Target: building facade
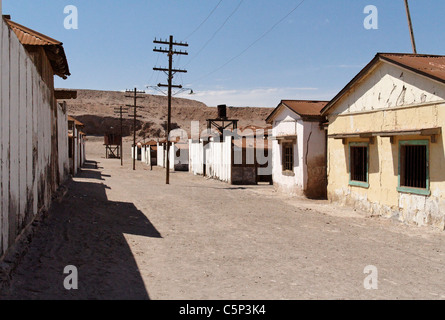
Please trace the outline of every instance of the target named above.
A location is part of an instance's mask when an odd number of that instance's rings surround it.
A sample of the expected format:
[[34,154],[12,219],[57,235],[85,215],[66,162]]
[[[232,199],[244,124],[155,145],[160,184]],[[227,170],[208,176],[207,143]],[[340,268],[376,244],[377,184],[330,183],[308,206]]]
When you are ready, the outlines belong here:
[[0,161],[0,257],[12,245],[25,227],[31,223],[38,214],[48,209],[51,201],[51,197],[60,185],[67,177],[68,158],[67,119],[66,110],[57,101],[54,88],[54,74],[66,79],[70,74],[62,43],[12,21],[9,16],[3,16],[0,20],[0,59],[1,63],[0,76],[1,80],[0,89]]
[[445,145],[442,134],[445,123],[445,57],[429,55],[389,54],[379,53],[321,112],[328,118],[328,196],[330,200],[362,209],[379,216],[394,217],[404,222],[422,225],[433,225],[443,229],[445,224]]
[[311,198],[324,198],[326,195],[326,133],[322,126],[324,118],[321,115],[321,109],[328,103],[324,101],[287,100],[283,100],[269,116],[265,121],[272,125],[272,177],[274,185],[276,189],[285,193],[297,195],[302,195]]

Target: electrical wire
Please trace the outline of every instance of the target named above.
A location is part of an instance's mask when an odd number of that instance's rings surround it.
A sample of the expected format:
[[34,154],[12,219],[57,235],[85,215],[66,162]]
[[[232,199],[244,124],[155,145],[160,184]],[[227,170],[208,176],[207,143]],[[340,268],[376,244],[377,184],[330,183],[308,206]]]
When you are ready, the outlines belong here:
[[240,1],[237,6],[225,20],[221,26],[216,30],[210,38],[198,51],[194,56],[185,66],[187,66],[200,54],[215,37],[219,31],[223,28],[232,16],[237,12],[244,0],[240,0]]
[[216,69],[201,77],[194,81],[193,83],[200,81],[225,67],[233,61],[241,56],[257,43],[261,40],[272,31],[277,26],[282,22],[300,7],[305,1],[306,0],[302,0],[299,4],[290,11],[282,18],[274,24],[266,31],[243,50],[241,52],[230,59],[222,65]]
[[200,25],[185,38],[185,40],[187,40],[201,28],[204,24],[213,14],[222,2],[224,0],[220,0],[216,6],[213,9],[207,17],[202,21]]
[[[148,81],[149,85],[151,81],[152,80],[155,73],[155,71],[153,70],[151,75]],[[159,55],[157,55],[157,57],[156,61],[155,66],[157,66],[159,59]]]

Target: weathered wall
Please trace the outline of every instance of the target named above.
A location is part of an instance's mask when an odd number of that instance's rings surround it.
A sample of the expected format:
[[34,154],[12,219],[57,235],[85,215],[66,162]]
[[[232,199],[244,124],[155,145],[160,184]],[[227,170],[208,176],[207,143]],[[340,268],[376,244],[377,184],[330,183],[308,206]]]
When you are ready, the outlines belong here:
[[[167,149],[166,145],[157,143],[157,166],[165,168],[166,167],[167,159]],[[169,151],[170,152],[169,161],[170,170],[174,170],[174,166],[175,160],[174,162],[175,149],[174,144],[171,144]]]
[[164,149],[164,145],[160,143],[158,143],[157,146],[157,166],[160,167],[165,167],[164,157],[165,153]]
[[379,110],[385,110],[390,108],[413,105],[418,105],[424,103],[442,101],[445,97],[445,87],[441,84],[407,70],[385,63],[381,62],[359,85],[350,90],[346,96],[337,103],[337,106],[331,114],[341,114]]
[[66,140],[67,133],[64,129],[64,125],[57,126],[59,118],[63,120],[63,114],[59,113],[52,91],[44,81],[29,56],[14,34],[7,26],[4,21],[0,18],[0,59],[1,63],[0,78],[0,122],[0,179],[1,183],[0,198],[0,256],[11,245],[24,227],[33,220],[40,210],[46,209],[49,205],[52,191],[56,189],[59,182],[64,180],[65,176],[60,174],[68,155],[59,150],[59,138]]
[[282,164],[282,146],[278,141],[274,139],[272,145],[272,156],[273,166],[272,170],[274,186],[280,191],[285,193],[297,195],[304,195],[311,198],[325,197],[326,193],[326,136],[324,130],[321,129],[319,122],[314,122],[304,121],[297,115],[285,107],[275,118],[272,133],[274,137],[287,136],[297,136],[294,146],[294,168],[292,174],[283,173]]
[[151,146],[144,146],[142,150],[142,162],[149,166],[151,166],[151,165],[153,161],[153,165],[156,165],[157,163],[157,154],[156,150],[152,150]]
[[231,182],[232,144],[232,136],[225,137],[225,142],[217,142],[212,139],[205,147],[203,141],[195,142],[189,139],[189,171],[196,175],[204,175],[204,164],[206,176],[226,182]]
[[203,175],[204,173],[204,146],[202,142],[194,141],[191,138],[189,141],[189,171],[193,173],[195,175]]
[[293,154],[294,164],[293,174],[289,175],[283,174],[282,163],[282,146],[275,138],[272,143],[272,162],[273,160],[272,170],[273,182],[276,189],[282,192],[294,195],[303,195],[304,186],[303,151],[303,133],[304,129],[303,122],[300,117],[286,108],[278,114],[274,121],[272,132],[273,137],[284,136],[297,136],[297,140],[294,146]]
[[59,172],[60,182],[63,182],[68,175],[70,170],[68,154],[69,154],[68,138],[68,123],[66,109],[66,103],[62,104],[58,104],[57,120],[58,140],[58,151],[59,157],[58,155]]
[[309,198],[326,198],[327,194],[326,157],[326,131],[320,127],[320,122],[304,122],[303,143],[303,153],[304,179],[305,179],[304,186],[304,194]]
[[174,156],[174,167],[175,171],[188,171],[189,169],[189,145],[184,143],[180,144],[176,142],[173,146],[173,150],[172,152]]
[[[369,145],[369,188],[349,186],[349,161],[348,142],[365,141],[361,139],[348,139],[346,145],[342,145],[342,140],[328,139],[328,196],[330,200],[354,206],[377,215],[397,217],[401,221],[415,223],[419,225],[431,224],[443,229],[445,225],[445,162],[443,132],[445,125],[445,86],[433,81],[389,65],[382,65],[355,89],[350,92],[328,116],[329,124],[328,134],[417,129],[442,127],[442,135],[438,136],[434,144],[428,136],[396,136],[392,145],[389,138],[376,137],[374,144]],[[419,195],[398,192],[398,148],[400,140],[429,140],[429,167],[431,196]],[[404,99],[398,98],[405,92]]]
[[74,176],[77,175],[78,171],[80,167],[79,164],[80,160],[79,155],[80,154],[79,149],[79,138],[78,140],[79,131],[77,126],[73,125],[73,121],[68,124],[68,128],[72,133],[73,137],[76,137],[73,139],[71,139],[72,147],[73,151],[72,156],[69,160],[70,171]]
[[226,182],[231,183],[232,155],[232,136],[226,136],[223,142],[213,141],[213,137],[210,142],[204,149],[205,154],[206,172],[206,176]]

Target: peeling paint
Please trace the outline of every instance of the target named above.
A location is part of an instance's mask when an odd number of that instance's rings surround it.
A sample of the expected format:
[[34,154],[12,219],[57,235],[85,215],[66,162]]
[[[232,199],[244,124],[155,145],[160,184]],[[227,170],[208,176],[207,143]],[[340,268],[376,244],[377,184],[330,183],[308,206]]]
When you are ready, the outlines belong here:
[[[445,226],[445,142],[443,137],[445,120],[445,85],[407,71],[399,79],[400,67],[382,64],[358,85],[351,94],[346,94],[328,117],[329,123],[328,135],[358,132],[367,132],[415,130],[442,127],[442,133],[433,139],[426,135],[396,135],[391,138],[382,136],[375,137],[369,148],[368,188],[349,185],[349,155],[347,147],[341,140],[329,139],[328,146],[328,196],[330,200],[345,205],[349,205],[375,215],[388,217],[402,222],[415,224],[420,226],[431,225],[444,230]],[[399,142],[404,140],[422,140],[428,142],[429,158],[429,189],[430,195],[416,194],[415,190],[410,193],[398,191],[399,161]],[[362,138],[348,138],[345,143],[369,141]]]
[[[0,157],[1,161],[0,170],[0,206],[1,210],[0,223],[0,257],[4,253],[26,226],[31,223],[40,208],[46,208],[49,204],[52,190],[67,177],[63,164],[67,163],[68,153],[58,149],[67,141],[67,133],[62,124],[60,133],[56,134],[54,124],[61,122],[67,126],[66,113],[61,112],[59,117],[55,111],[58,107],[55,100],[53,90],[43,80],[32,60],[13,32],[6,25],[4,21],[0,18],[0,58],[1,62],[0,77],[1,81],[0,108]],[[62,165],[60,180],[53,170],[57,170],[60,161]],[[51,68],[49,61],[45,61],[44,68]],[[53,72],[48,69],[48,74]]]

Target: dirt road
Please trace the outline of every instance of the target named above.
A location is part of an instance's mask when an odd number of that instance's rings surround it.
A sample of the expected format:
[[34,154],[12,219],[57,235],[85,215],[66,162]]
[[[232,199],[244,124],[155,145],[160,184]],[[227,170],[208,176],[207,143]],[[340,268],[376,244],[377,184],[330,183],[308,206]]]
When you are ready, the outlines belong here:
[[[92,161],[68,186],[69,190],[62,203],[55,203],[47,219],[43,222],[11,280],[10,289],[0,295],[2,299],[268,299],[445,299],[445,232],[423,227],[407,226],[391,220],[369,217],[347,208],[337,207],[326,202],[291,198],[275,193],[272,186],[234,186],[186,173],[171,173],[171,185],[165,185],[165,171],[138,163],[136,171],[132,171],[128,155],[122,168],[119,160],[104,159],[105,150],[100,142],[90,139],[87,150],[89,160],[97,161],[98,169]],[[66,290],[63,285],[66,276],[63,272],[66,265],[72,265],[78,268],[78,290]],[[371,275],[378,289],[364,289],[364,279]],[[365,266],[376,267],[369,275],[364,273]]]

